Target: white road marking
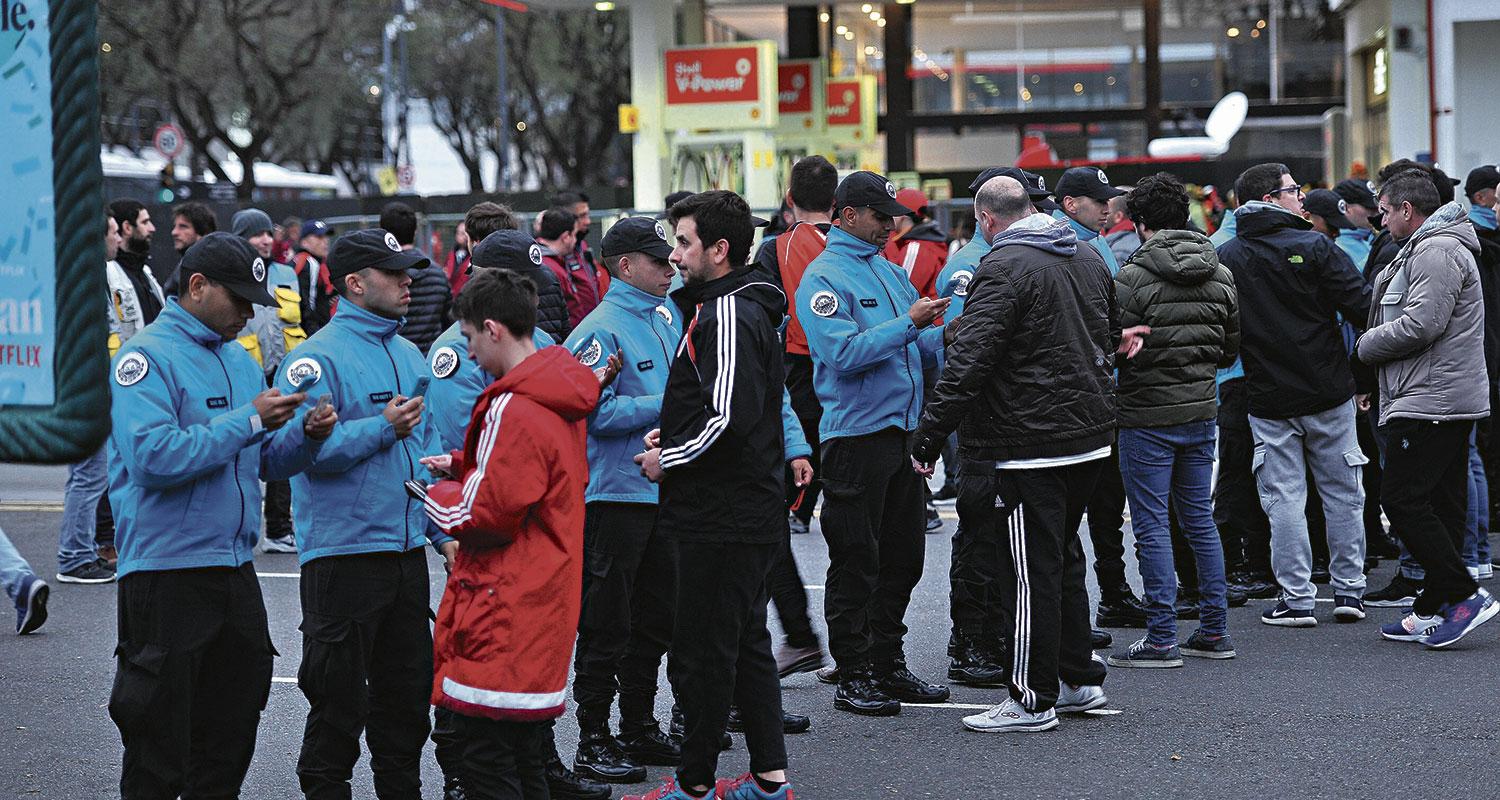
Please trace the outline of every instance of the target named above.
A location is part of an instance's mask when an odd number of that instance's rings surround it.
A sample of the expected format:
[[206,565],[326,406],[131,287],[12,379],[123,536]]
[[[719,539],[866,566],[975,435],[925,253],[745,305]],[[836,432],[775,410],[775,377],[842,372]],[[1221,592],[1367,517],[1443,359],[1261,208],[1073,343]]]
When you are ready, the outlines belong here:
[[295,684],[298,680],[294,677],[285,677],[273,676],[271,680],[274,683]]

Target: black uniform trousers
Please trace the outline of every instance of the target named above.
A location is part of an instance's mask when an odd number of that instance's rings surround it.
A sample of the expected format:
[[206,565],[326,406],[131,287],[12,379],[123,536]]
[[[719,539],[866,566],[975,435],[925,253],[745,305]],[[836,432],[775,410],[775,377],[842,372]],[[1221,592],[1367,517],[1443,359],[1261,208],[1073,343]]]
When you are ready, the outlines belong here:
[[739,707],[752,771],[760,773],[783,769],[788,765],[783,737],[780,683],[767,626],[767,579],[781,544],[717,543],[682,541],[679,546],[678,605],[668,672],[684,717],[685,731],[677,782],[682,786],[714,785],[721,735],[725,728],[731,703]]
[[136,572],[119,579],[117,668],[108,708],[125,747],[119,791],[124,800],[166,800],[178,798],[237,798],[254,751],[258,723],[270,689],[274,649],[271,643],[261,591],[252,563],[233,567]]
[[[1219,530],[1228,573],[1245,572],[1274,581],[1270,563],[1270,535],[1269,522],[1260,503],[1258,488],[1252,470],[1254,443],[1248,420],[1248,390],[1244,378],[1234,378],[1221,384],[1218,417],[1218,465],[1213,497],[1215,525]],[[1318,496],[1316,492],[1308,492],[1310,498]]]
[[895,427],[869,434],[836,438],[823,444],[824,498],[821,527],[829,548],[830,562],[825,589],[825,608],[830,650],[837,664],[844,669],[871,667],[884,671],[903,658],[904,618],[913,589],[921,576],[925,559],[924,482],[911,466],[907,433]]
[[1462,601],[1477,591],[1477,584],[1467,571],[1462,555],[1467,523],[1468,485],[1468,438],[1474,422],[1466,420],[1442,422],[1397,418],[1388,420],[1379,430],[1386,440],[1382,504],[1396,534],[1427,575],[1411,610],[1425,617],[1437,614],[1441,605]]
[[1126,504],[1126,496],[1116,448],[1112,447],[1109,464],[1101,464],[1097,483],[1087,502],[1088,529],[1094,551],[1094,570],[1101,594],[1101,602],[1108,603],[1119,599],[1128,589],[1124,559],[1124,512]]
[[788,646],[800,648],[817,646],[819,641],[810,621],[807,592],[791,548],[790,534],[788,530],[768,579],[768,587],[771,600],[774,604]]
[[433,643],[429,620],[429,582],[425,547],[407,551],[322,557],[308,562],[301,567],[303,654],[297,681],[310,705],[297,771],[303,794],[311,800],[351,797],[350,779],[359,756],[362,732],[368,746],[376,796],[384,800],[414,800],[420,797],[420,756],[430,729],[429,711],[433,680]]
[[810,355],[786,353],[784,357],[785,379],[793,410],[803,430],[804,436],[812,450],[808,458],[814,472],[814,480],[807,487],[797,487],[788,470],[786,483],[788,495],[788,506],[793,514],[804,523],[810,523],[822,488],[819,429],[822,413],[822,407],[817,397],[813,381],[813,367]]
[[993,461],[967,461],[965,471],[958,476],[956,509],[959,521],[952,539],[950,578],[950,613],[955,632],[995,645],[1003,641],[1010,626],[1002,612],[1001,597],[1009,588],[1000,583],[1002,559],[1007,548],[1003,526],[998,524],[994,510],[998,479]]
[[289,480],[269,481],[265,483],[264,515],[266,536],[272,538],[281,538],[293,534],[294,530],[291,515],[291,489]]
[[1003,579],[1010,590],[1001,597],[1005,612],[1013,622],[1009,672],[1009,695],[1029,711],[1042,712],[1056,705],[1060,679],[1074,685],[1100,685],[1105,677],[1105,666],[1092,658],[1085,558],[1077,531],[1084,511],[1109,460],[1097,459],[1077,464],[1052,468],[1000,470],[994,512],[1007,537],[1007,555],[1002,561]]
[[546,775],[546,765],[552,756],[552,720],[529,722],[501,721],[453,713],[451,719],[464,746],[459,773],[467,800],[547,800],[550,796]]
[[652,723],[660,660],[670,646],[676,603],[677,558],[676,545],[657,529],[657,505],[641,503],[589,502],[585,512],[583,596],[575,656],[573,694],[580,723],[593,719],[607,725],[614,696],[619,691],[623,731]]

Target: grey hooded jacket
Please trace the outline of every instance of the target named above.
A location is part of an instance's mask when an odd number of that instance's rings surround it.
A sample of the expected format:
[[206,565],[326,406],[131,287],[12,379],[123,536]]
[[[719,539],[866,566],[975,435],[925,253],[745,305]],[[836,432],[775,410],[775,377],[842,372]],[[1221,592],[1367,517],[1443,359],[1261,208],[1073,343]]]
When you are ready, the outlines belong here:
[[1480,280],[1475,254],[1480,248],[1475,229],[1458,202],[1449,202],[1431,215],[1376,277],[1368,328],[1355,345],[1360,360],[1379,367],[1380,424],[1395,418],[1441,421],[1484,418],[1490,412],[1484,354],[1484,312]]

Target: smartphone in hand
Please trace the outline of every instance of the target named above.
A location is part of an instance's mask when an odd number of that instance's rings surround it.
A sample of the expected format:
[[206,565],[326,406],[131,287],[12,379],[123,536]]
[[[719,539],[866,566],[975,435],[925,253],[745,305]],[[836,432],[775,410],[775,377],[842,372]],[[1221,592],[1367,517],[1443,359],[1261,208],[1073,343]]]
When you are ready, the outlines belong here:
[[408,495],[412,498],[425,503],[427,499],[426,485],[414,480],[406,480],[403,484]]
[[419,377],[411,395],[401,404],[403,405],[412,398],[425,395],[431,380],[430,376],[423,375]]

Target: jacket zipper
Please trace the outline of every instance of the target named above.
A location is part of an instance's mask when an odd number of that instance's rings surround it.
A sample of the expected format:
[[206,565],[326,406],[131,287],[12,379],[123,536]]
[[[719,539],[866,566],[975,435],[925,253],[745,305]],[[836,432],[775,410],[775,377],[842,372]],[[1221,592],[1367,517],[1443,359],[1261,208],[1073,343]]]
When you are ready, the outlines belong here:
[[[903,347],[903,364],[906,370],[911,388],[911,400],[908,404],[907,409],[916,401],[916,384],[910,368],[910,355],[909,351],[910,343],[906,343]],[[877,280],[885,292],[892,307],[899,313],[899,309],[895,305],[894,299],[886,282],[885,276],[877,274]],[[909,429],[912,424],[907,412],[903,412],[903,420]],[[873,273],[877,269],[872,265],[871,269]]]
[[[240,484],[238,466],[242,453],[236,453],[233,465],[236,489],[240,496],[239,508],[240,512],[240,519],[235,531],[236,535],[233,541],[233,553],[237,561],[238,534],[243,527],[245,499],[243,488]],[[234,408],[235,404],[232,381],[222,360],[217,350],[213,351],[225,377],[228,388],[229,408]]]
[[[381,343],[391,365],[397,388],[396,390],[398,395],[402,392],[399,370],[392,354],[390,353],[387,340],[382,338]],[[405,512],[403,521],[405,534],[405,541],[403,545],[410,542],[411,538],[410,529],[410,505],[412,501],[409,495],[405,501]],[[408,471],[408,480],[416,480],[411,464],[411,459],[407,441],[404,437],[400,442]]]

